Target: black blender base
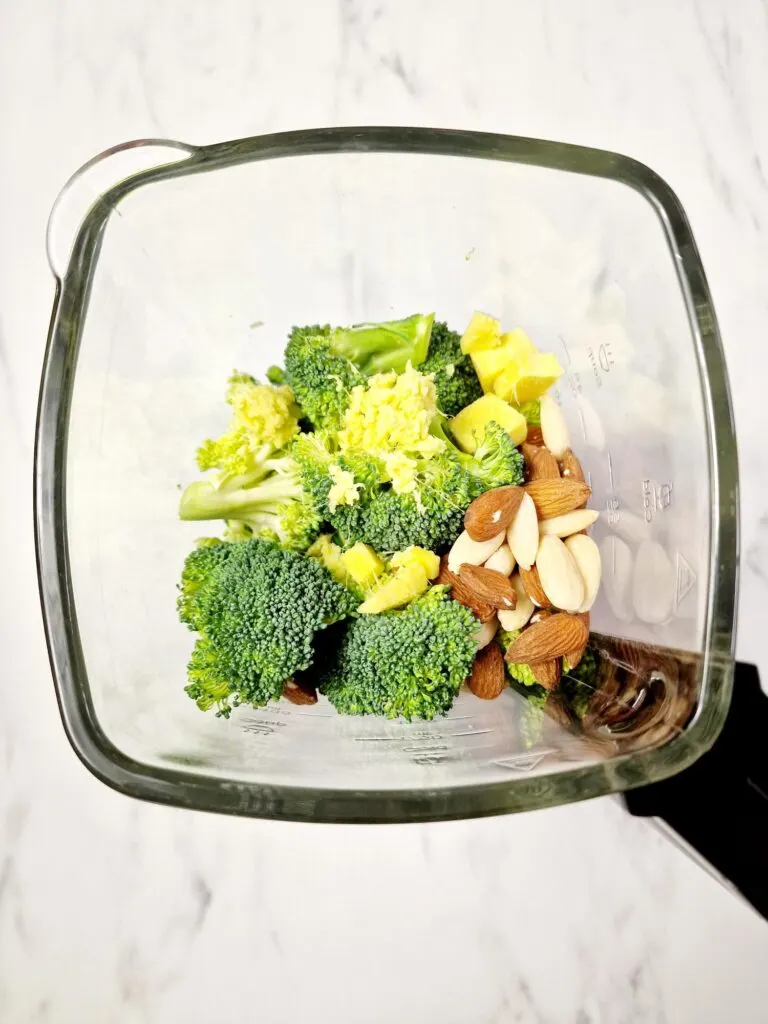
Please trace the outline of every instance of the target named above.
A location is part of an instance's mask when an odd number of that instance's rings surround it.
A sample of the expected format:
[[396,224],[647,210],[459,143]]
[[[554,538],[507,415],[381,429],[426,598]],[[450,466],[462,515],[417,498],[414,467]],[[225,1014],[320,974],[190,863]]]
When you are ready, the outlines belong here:
[[625,802],[632,815],[659,818],[710,865],[714,871],[737,889],[764,918],[768,919],[768,696],[762,692],[756,666],[737,662],[735,669],[733,697],[724,727],[713,747],[692,766],[673,778],[625,793]]

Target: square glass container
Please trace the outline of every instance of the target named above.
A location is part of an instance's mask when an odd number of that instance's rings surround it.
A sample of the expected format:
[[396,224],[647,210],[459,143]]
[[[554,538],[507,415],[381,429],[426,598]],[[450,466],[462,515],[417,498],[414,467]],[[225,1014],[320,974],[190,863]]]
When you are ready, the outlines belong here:
[[[558,804],[659,780],[684,768],[713,743],[727,712],[732,675],[738,508],[736,450],[724,360],[706,280],[684,212],[670,188],[648,167],[616,154],[537,140],[451,130],[373,127],[297,131],[199,148],[154,139],[126,144],[94,159],[69,180],[51,215],[47,245],[57,289],[41,384],[35,458],[35,521],[40,589],[54,680],[65,729],[78,756],[104,782],[132,796],[206,810],[300,820],[379,822],[489,815]],[[375,321],[430,310],[460,331],[475,308],[490,311],[510,327],[521,325],[542,349],[556,352],[566,370],[557,393],[602,515],[593,532],[603,555],[603,586],[591,623],[618,667],[601,699],[614,715],[589,715],[579,724],[558,713],[542,716],[512,688],[490,703],[463,692],[448,717],[427,724],[341,717],[327,704],[240,709],[226,722],[198,711],[182,691],[193,636],[176,621],[175,590],[183,558],[205,527],[177,520],[178,488],[195,476],[194,448],[225,425],[224,382],[234,367],[259,375],[281,358],[286,332],[294,323]],[[630,669],[649,657],[657,659],[640,686],[628,682]]]

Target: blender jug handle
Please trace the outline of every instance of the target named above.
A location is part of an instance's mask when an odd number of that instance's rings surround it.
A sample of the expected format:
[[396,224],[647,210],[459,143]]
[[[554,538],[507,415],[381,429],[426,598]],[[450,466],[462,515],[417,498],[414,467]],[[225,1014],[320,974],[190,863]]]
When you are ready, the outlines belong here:
[[675,777],[626,793],[623,798],[632,815],[656,817],[672,839],[676,839],[723,883],[739,892],[764,918],[768,919],[768,757],[765,752],[768,733],[768,696],[762,691],[756,666],[737,662],[731,704],[723,730],[711,749],[693,765]]

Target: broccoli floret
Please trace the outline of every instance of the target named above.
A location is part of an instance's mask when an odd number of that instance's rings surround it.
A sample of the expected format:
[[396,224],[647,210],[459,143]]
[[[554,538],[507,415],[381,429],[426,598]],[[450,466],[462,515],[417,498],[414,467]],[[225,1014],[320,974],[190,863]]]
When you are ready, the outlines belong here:
[[340,426],[352,388],[365,382],[364,375],[348,359],[334,354],[330,346],[330,325],[315,325],[304,327],[293,327],[285,351],[285,374],[304,415],[315,429],[327,428],[336,429]]
[[515,445],[508,433],[497,422],[490,422],[486,427],[481,441],[473,455],[462,451],[448,434],[445,418],[439,418],[433,423],[432,432],[443,439],[448,447],[448,450],[467,472],[475,476],[482,485],[483,490],[493,489],[500,486],[521,484],[524,479],[524,460],[521,452]]
[[466,456],[462,462],[466,469],[481,480],[487,490],[501,486],[522,484],[524,477],[524,460],[521,452],[504,429],[494,421],[487,425],[482,439],[473,456]]
[[285,371],[280,367],[276,365],[272,365],[267,369],[266,374],[267,380],[274,385],[283,385],[287,383]]
[[388,487],[380,488],[369,497],[361,495],[357,504],[339,507],[330,516],[330,521],[346,548],[359,540],[379,551],[391,553],[415,545],[440,554],[448,549],[462,531],[464,513],[469,504],[485,489],[477,478],[468,473],[448,454],[424,462],[420,475],[418,495],[396,493]]
[[452,705],[462,683],[469,676],[476,651],[473,635],[479,625],[468,609],[449,598],[443,587],[434,587],[422,597],[414,601],[403,610],[364,616],[348,622],[340,643],[325,665],[320,688],[341,714],[374,714],[392,718],[402,717],[409,721],[415,718],[430,719],[446,713]]
[[362,324],[347,328],[333,328],[328,325],[313,325],[292,328],[285,352],[285,375],[305,416],[315,428],[338,429],[352,388],[365,382],[366,377],[382,371],[404,372],[409,361],[414,367],[423,362],[427,354],[433,314],[412,316],[403,320],[374,324]]
[[205,538],[197,542],[197,546],[187,557],[184,564],[178,589],[177,608],[180,620],[192,630],[198,630],[200,626],[200,610],[201,592],[212,576],[214,570],[228,558],[232,547],[214,538]]
[[216,547],[192,551],[182,572],[182,595],[192,582],[199,588],[194,592],[191,618],[199,636],[189,664],[189,684],[186,691],[203,710],[216,705],[220,714],[226,716],[231,708],[241,703],[259,707],[281,695],[286,681],[294,672],[305,670],[312,663],[314,633],[352,613],[358,598],[339,584],[321,564],[263,540],[253,539],[242,543],[221,545],[228,549],[226,556],[208,555],[207,569],[202,551],[218,552]]
[[[252,475],[225,478],[219,486],[210,481],[198,481],[189,485],[182,494],[179,513],[181,519],[194,521],[222,519],[228,522],[227,539],[234,540],[250,536],[259,536],[274,539],[286,547],[300,551],[306,549],[320,531],[321,521],[314,498],[303,489],[297,464],[288,455],[253,464]],[[236,523],[244,524],[237,528]]]
[[433,374],[439,408],[446,417],[453,417],[463,408],[482,396],[482,389],[470,357],[462,353],[460,347],[461,335],[447,328],[447,323],[436,321],[432,326],[427,359],[420,367],[422,372]]
[[271,456],[286,445],[298,431],[299,410],[290,387],[260,384],[249,374],[235,372],[229,377],[226,399],[233,412],[229,429],[217,439],[206,440],[197,451],[198,466],[203,471],[214,470],[218,484],[234,484],[239,477],[247,478],[252,482],[260,474],[264,476],[269,469],[263,467]]

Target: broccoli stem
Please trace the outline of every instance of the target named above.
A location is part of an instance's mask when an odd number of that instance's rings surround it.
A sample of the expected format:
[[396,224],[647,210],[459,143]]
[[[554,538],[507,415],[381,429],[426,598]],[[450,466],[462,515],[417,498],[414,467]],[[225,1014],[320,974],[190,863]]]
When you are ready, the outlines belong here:
[[275,474],[267,480],[251,486],[215,487],[210,481],[197,481],[189,485],[182,494],[179,512],[181,520],[193,521],[223,519],[234,519],[247,521],[263,514],[280,514],[285,503],[301,498],[304,491],[294,474]]
[[386,371],[403,372],[409,362],[415,367],[424,362],[427,356],[434,314],[419,314],[400,320],[374,324],[362,324],[334,330],[331,337],[331,348],[335,355],[347,358],[368,375]]

